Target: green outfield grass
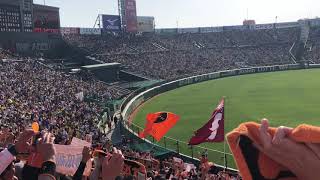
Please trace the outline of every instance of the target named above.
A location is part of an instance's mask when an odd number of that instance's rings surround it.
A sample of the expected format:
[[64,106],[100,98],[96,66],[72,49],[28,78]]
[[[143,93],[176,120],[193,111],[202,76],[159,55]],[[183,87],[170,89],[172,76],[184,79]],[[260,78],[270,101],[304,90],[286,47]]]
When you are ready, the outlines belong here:
[[[134,123],[144,127],[146,113],[162,111],[169,111],[180,115],[181,119],[178,123],[167,135],[168,136],[182,141],[187,142],[195,130],[199,128],[208,121],[210,115],[217,105],[220,99],[224,96],[226,97],[225,113],[225,126],[226,132],[229,132],[243,122],[252,121],[259,122],[261,118],[268,118],[273,126],[283,125],[293,127],[303,123],[314,125],[320,125],[320,69],[314,69],[310,70],[300,70],[281,72],[264,73],[238,76],[219,79],[180,88],[160,95],[145,103],[134,118]],[[222,155],[212,152],[209,159],[219,164],[223,164]],[[223,143],[207,144],[201,145],[213,149],[223,151]],[[167,145],[169,148],[176,149],[175,144],[167,140]],[[185,147],[179,150],[190,155],[190,150]],[[230,166],[235,167],[231,156],[228,162]],[[200,150],[196,149],[195,154]]]

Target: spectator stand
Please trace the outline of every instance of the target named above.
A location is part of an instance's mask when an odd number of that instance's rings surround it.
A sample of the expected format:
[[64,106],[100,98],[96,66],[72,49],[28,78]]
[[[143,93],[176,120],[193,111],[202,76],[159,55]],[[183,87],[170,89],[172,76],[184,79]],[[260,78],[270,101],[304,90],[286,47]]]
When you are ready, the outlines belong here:
[[[201,146],[190,146],[185,142],[180,141],[176,139],[168,137],[164,137],[160,142],[155,142],[154,138],[150,137],[143,140],[138,137],[139,132],[143,131],[143,128],[138,126],[134,124],[124,121],[121,124],[122,133],[129,139],[127,145],[129,148],[139,152],[153,152],[156,159],[162,160],[167,159],[171,157],[176,157],[180,158],[185,162],[193,164],[198,167],[200,164],[200,160],[197,158],[200,157],[198,153],[203,151],[208,150],[208,156],[215,154],[219,154],[222,158],[215,160],[214,164],[220,172],[226,168],[220,165],[224,163],[224,152],[206,148]],[[232,168],[227,167],[228,170],[232,172],[237,172],[237,170]],[[231,159],[232,154],[227,153],[227,159]],[[184,154],[190,154],[191,151],[191,157]],[[229,161],[231,165],[234,162]]]

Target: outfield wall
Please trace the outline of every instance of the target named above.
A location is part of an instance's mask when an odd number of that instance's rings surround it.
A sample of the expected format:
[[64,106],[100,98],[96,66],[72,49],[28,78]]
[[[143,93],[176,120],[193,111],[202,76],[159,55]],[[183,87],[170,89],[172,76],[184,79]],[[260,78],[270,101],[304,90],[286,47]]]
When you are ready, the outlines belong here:
[[[124,101],[121,106],[121,113],[123,118],[125,122],[129,122],[130,115],[143,103],[155,96],[165,92],[185,86],[211,80],[227,77],[249,74],[269,72],[292,70],[302,69],[299,64],[289,64],[287,65],[283,65],[267,66],[248,68],[230,70],[210,73],[206,74],[189,77],[173,81],[168,82],[164,82],[145,88],[140,89],[134,92],[127,97]],[[314,64],[307,67],[308,68],[320,68],[320,64]],[[217,153],[224,153],[222,152],[213,150]],[[130,123],[126,127],[130,129]],[[230,153],[226,155],[231,155]],[[169,137],[166,138],[170,139]],[[150,141],[147,142],[151,143]]]
[[[283,65],[267,66],[248,68],[239,69],[231,70],[216,72],[200,75],[185,78],[169,82],[163,82],[160,84],[156,84],[150,87],[143,88],[136,91],[129,95],[123,103],[121,109],[122,115],[124,120],[128,120],[129,117],[132,113],[137,107],[151,98],[162,93],[178,88],[185,86],[211,80],[227,77],[240,75],[257,73],[268,72],[280,71],[300,69],[300,66],[297,64],[291,64],[287,65]],[[320,67],[320,63],[319,65],[310,65],[310,68],[316,68]]]

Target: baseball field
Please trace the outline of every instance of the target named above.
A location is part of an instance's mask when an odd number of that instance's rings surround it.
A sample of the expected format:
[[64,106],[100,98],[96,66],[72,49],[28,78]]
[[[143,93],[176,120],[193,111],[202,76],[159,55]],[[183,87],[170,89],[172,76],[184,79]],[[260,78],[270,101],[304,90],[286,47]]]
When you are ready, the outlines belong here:
[[[216,107],[220,99],[224,96],[226,97],[225,108],[225,131],[229,132],[243,122],[254,121],[258,122],[263,118],[269,118],[271,126],[276,127],[282,125],[291,127],[295,127],[300,124],[305,123],[313,125],[320,125],[320,69],[314,69],[310,70],[299,70],[278,72],[254,74],[230,77],[205,82],[187,86],[174,90],[165,93],[155,97],[140,106],[138,111],[133,119],[134,123],[144,128],[145,118],[148,113],[163,111],[168,111],[178,114],[181,118],[175,127],[167,134],[168,138],[158,143],[161,145],[177,151],[177,141],[171,140],[170,138],[179,140],[179,151],[188,155],[192,155],[192,149],[182,142],[188,142],[193,133],[208,121],[212,112]],[[208,143],[200,145],[209,149],[209,159],[218,164],[224,165],[223,155],[212,150],[224,151],[224,143]],[[198,157],[199,152],[204,150],[198,147],[193,147],[193,156]],[[227,156],[229,167],[236,167],[231,156]],[[226,151],[230,153],[228,145]]]

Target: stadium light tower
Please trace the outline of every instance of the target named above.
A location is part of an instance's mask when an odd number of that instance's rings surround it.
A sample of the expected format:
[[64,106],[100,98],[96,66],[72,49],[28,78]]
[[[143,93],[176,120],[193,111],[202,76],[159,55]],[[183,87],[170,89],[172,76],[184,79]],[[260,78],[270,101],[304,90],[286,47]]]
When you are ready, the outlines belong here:
[[118,0],[118,11],[120,18],[121,26],[121,30],[123,30],[126,28],[124,27],[126,23],[125,22],[125,17],[124,19],[125,15],[125,6],[124,8],[125,4],[125,0]]
[[248,21],[249,19],[249,11],[247,7],[247,12],[246,13],[247,17],[246,17]]
[[93,28],[97,28],[95,27],[101,28],[101,22],[102,24],[101,20],[101,16],[103,15],[99,14],[98,15],[97,17],[94,25]]

